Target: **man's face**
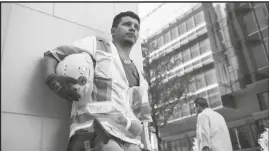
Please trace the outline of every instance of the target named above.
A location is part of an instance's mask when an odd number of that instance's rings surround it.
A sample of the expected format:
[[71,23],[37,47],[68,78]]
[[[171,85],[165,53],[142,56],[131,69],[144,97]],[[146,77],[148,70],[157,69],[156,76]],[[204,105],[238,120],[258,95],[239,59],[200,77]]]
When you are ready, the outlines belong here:
[[202,107],[200,105],[196,104],[195,105],[195,111],[197,115],[203,111]]
[[124,17],[122,17],[120,22],[119,23],[117,27],[112,27],[112,34],[114,37],[113,39],[116,41],[128,43],[133,44],[131,45],[135,44],[139,35],[139,24],[137,20],[128,16]]

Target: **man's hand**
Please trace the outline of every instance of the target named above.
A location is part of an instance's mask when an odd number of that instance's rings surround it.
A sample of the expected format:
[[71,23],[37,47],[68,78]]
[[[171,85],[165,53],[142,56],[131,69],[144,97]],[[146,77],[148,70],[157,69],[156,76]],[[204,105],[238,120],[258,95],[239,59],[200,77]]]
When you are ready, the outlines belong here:
[[133,136],[131,137],[135,137],[139,135],[140,135],[140,134],[142,131],[142,126],[141,122],[137,120],[133,120],[125,118],[123,114],[115,114],[117,115],[112,115],[111,118],[115,122],[120,125],[121,125],[121,128],[126,128],[126,127],[128,124],[129,121],[130,123],[129,129],[128,126],[126,130],[126,131],[130,132]]
[[78,101],[81,96],[74,90],[72,90],[72,85],[77,84],[78,81],[75,79],[70,77],[64,76],[57,76],[56,74],[52,74],[48,76],[46,80],[46,83],[50,89],[56,93],[63,98],[64,98],[70,101]]
[[143,128],[141,122],[137,120],[132,120],[131,123],[131,125],[129,129],[128,130],[135,136],[136,136],[140,135],[143,130]]

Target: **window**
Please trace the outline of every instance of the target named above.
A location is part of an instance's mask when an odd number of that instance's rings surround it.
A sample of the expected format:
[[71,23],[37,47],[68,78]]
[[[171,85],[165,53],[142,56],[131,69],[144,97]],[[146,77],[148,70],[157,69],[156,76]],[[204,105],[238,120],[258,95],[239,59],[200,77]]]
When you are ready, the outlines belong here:
[[151,48],[150,52],[152,52],[157,49],[159,48],[157,48],[158,44],[157,46],[157,40],[155,40],[151,42],[150,45],[150,50]]
[[196,137],[191,137],[190,139],[189,137],[190,147],[190,151],[194,151],[193,148],[194,143],[193,145],[194,139]]
[[255,20],[252,12],[250,12],[248,13],[242,17],[244,21],[244,26],[245,24],[246,31],[248,35],[258,30],[256,25],[256,21]]
[[240,143],[241,149],[251,148],[250,141],[251,143],[251,135],[250,135],[248,130],[248,126],[242,126],[237,128],[238,131],[238,135]]
[[207,85],[215,84],[217,81],[216,72],[214,67],[213,69],[211,69],[206,72],[205,71],[205,76]]
[[248,126],[241,126],[239,127],[230,129],[230,136],[232,143],[234,151],[235,150],[240,149],[244,149],[251,148],[251,136],[249,132]]
[[269,109],[269,91],[265,92],[257,94],[258,99],[260,104],[260,107],[262,111],[265,110]]
[[197,13],[194,17],[195,22],[196,26],[202,23],[203,21],[204,23],[204,14],[202,10],[201,12]]
[[200,43],[200,49],[202,55],[204,53],[210,51],[210,42],[208,38],[205,39],[201,41],[200,41],[199,45]]
[[157,41],[158,45],[158,48],[162,47],[164,45],[164,41],[163,36],[160,36]]
[[164,36],[164,42],[165,44],[171,41],[171,34],[169,30]]
[[174,60],[175,60],[175,64],[178,64],[179,65],[183,63],[182,54],[182,52],[179,52],[179,53],[175,55]]
[[[184,63],[189,62],[187,61],[191,60],[191,56],[190,49],[187,49],[183,51],[183,55],[182,55]],[[186,66],[185,65],[184,70],[188,70],[191,69],[192,65],[193,64],[190,64]]]
[[266,67],[264,66],[268,66],[267,56],[266,54],[263,46],[262,43],[259,43],[259,44],[252,46],[251,45],[252,52],[256,65],[258,69],[261,68]]
[[182,145],[182,140],[178,140],[176,141],[177,143],[177,151],[182,151],[181,147]]
[[220,96],[218,87],[208,90],[209,101],[212,109],[213,108],[220,106],[221,104]]
[[196,86],[198,90],[205,87],[206,85],[204,73],[200,73],[196,75]]
[[178,37],[179,36],[178,33],[178,29],[179,28],[175,27],[171,30],[171,38],[174,39]]
[[191,48],[191,58],[194,58],[199,56],[200,55],[199,46],[197,42],[196,44],[194,44]]
[[175,145],[177,145],[175,141],[172,141],[171,144],[171,151],[177,151],[177,146]]
[[194,18],[192,17],[190,18],[186,21],[187,29],[189,31],[195,27],[194,20]]
[[256,7],[254,11],[258,21],[259,28],[261,29],[267,26],[268,26],[268,20],[269,22],[268,17],[268,13],[266,8],[265,5],[261,5],[258,7]]
[[190,109],[188,104],[184,104],[184,106],[183,104],[181,110],[181,114],[182,116],[180,117],[184,117],[190,115]]
[[233,150],[237,150],[240,149],[239,143],[238,140],[238,133],[236,128],[232,128],[230,129],[229,129],[231,141],[233,149]]
[[269,124],[268,121],[268,119],[264,118],[266,119],[261,119],[257,120],[253,123],[250,124],[251,128],[251,132],[252,132],[254,138],[253,138],[255,142],[255,146],[257,147],[259,146],[258,141],[259,136],[260,138],[261,133],[263,133],[267,124]]
[[191,82],[188,86],[188,91],[190,92],[194,92],[198,89],[196,89],[195,77],[192,77],[190,82]]
[[182,55],[184,63],[190,60],[191,60],[191,58],[190,49],[185,49],[187,50],[183,50],[183,57]]
[[186,24],[184,22],[180,24],[179,27],[179,35],[184,35],[182,34],[186,33],[187,29],[186,28]]
[[189,144],[187,139],[183,139],[182,142],[182,151],[189,151]]

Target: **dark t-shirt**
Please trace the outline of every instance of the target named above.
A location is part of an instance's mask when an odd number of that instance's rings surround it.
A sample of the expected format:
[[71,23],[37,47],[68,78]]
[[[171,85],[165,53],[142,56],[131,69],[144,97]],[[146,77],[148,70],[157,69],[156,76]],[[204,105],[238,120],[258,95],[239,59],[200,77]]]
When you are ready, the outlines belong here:
[[139,86],[139,75],[136,67],[132,61],[130,64],[124,63],[125,62],[121,59],[122,64],[125,71],[126,76],[129,83],[129,87],[138,86]]

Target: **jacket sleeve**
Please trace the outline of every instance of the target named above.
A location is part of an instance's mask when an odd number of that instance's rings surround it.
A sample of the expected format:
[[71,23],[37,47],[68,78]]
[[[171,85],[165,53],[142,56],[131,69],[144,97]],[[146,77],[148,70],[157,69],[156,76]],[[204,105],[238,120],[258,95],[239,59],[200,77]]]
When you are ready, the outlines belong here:
[[206,115],[200,114],[198,117],[197,121],[198,125],[198,131],[197,135],[198,133],[198,138],[200,143],[199,144],[199,148],[201,149],[205,147],[206,146],[210,148],[211,149],[210,131],[210,121],[208,116]]
[[144,78],[143,81],[143,88],[142,97],[141,112],[139,119],[140,121],[145,122],[152,122],[151,112],[151,108],[149,103],[148,94],[148,84],[146,80]]

